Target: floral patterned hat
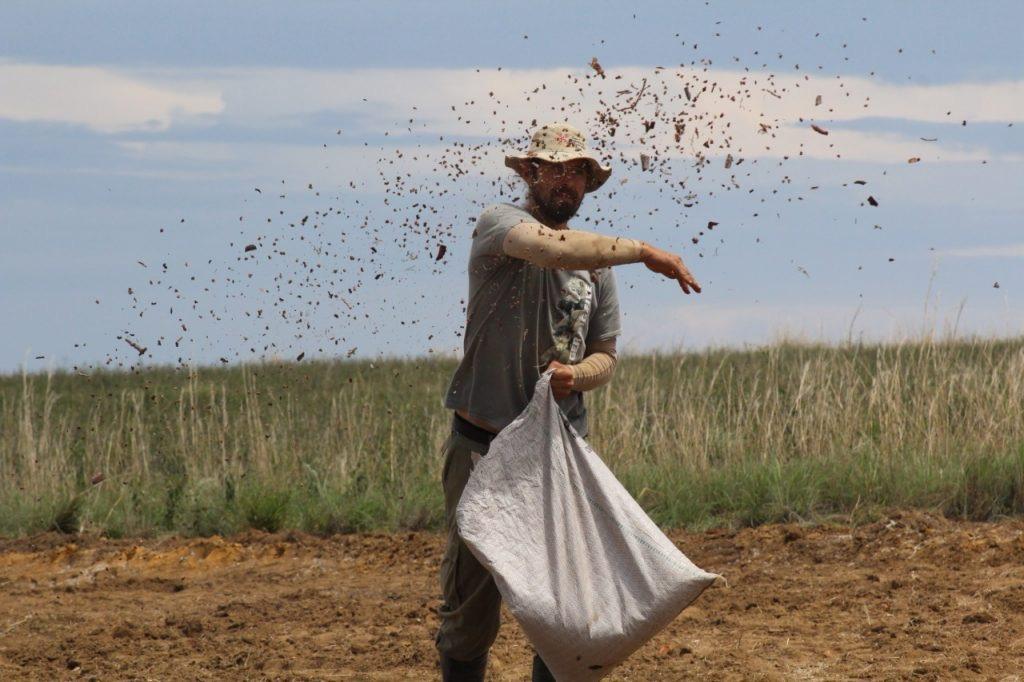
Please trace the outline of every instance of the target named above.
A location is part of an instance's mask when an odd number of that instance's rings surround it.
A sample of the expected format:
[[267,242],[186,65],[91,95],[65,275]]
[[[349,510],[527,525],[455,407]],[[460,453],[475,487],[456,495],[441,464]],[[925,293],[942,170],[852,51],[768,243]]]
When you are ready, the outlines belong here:
[[607,180],[611,173],[611,167],[602,165],[587,149],[586,140],[581,132],[573,126],[562,123],[549,123],[539,128],[533,135],[529,148],[525,154],[511,154],[505,156],[505,165],[523,175],[522,168],[532,159],[536,158],[551,162],[563,162],[575,159],[585,159],[591,167],[591,177],[585,192],[594,192]]

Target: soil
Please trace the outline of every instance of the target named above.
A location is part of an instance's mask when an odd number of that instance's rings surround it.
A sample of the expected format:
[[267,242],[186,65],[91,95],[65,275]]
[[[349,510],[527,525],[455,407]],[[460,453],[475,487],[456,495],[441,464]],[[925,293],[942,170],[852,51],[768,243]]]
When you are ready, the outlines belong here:
[[[189,680],[256,679],[437,680],[432,637],[435,629],[442,536],[430,533],[364,534],[323,538],[297,533],[248,533],[234,538],[126,540],[48,535],[0,542],[0,679]],[[698,566],[725,576],[606,679],[615,680],[973,679],[1018,680],[1024,667],[1024,519],[976,524],[907,511],[863,527],[769,525],[751,529],[669,533],[674,541]],[[508,612],[492,652],[489,680],[527,680],[532,650]]]

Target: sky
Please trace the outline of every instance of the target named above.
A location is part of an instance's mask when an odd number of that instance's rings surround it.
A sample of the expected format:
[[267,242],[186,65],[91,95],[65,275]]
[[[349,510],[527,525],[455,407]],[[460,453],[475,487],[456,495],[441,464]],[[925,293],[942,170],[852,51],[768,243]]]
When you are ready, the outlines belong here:
[[[1019,36],[1024,10],[1020,2],[793,2],[539,3],[373,2],[8,2],[0,10],[0,372],[143,363],[230,363],[268,356],[287,358],[456,355],[462,350],[468,250],[475,216],[488,204],[522,196],[501,156],[527,141],[532,121],[567,120],[586,132],[591,146],[608,151],[613,177],[585,200],[573,228],[640,238],[681,255],[705,289],[693,297],[636,263],[617,267],[625,352],[764,344],[779,338],[896,340],[927,333],[1017,336],[1024,330],[1024,53]],[[597,86],[627,102],[645,81],[653,91],[680,96],[680,85],[713,82],[725,93],[756,84],[754,97],[709,103],[706,113],[727,120],[731,148],[661,150],[655,170],[643,171],[638,160],[666,130],[608,141],[597,119]],[[725,171],[728,153],[748,162]],[[697,154],[708,156],[707,170],[695,171]],[[658,104],[642,98],[635,114]],[[597,57],[607,80],[588,66]]]

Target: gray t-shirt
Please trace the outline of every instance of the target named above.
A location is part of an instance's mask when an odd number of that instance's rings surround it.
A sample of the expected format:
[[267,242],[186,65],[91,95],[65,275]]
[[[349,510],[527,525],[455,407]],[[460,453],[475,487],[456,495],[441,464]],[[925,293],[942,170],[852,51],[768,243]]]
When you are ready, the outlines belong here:
[[[489,205],[477,219],[469,260],[469,293],[463,357],[452,378],[443,404],[449,409],[460,409],[502,430],[528,405],[536,382],[553,358],[565,364],[576,364],[584,357],[587,345],[620,335],[621,327],[616,286],[612,269],[582,270],[547,269],[504,254],[502,244],[509,229],[523,222],[537,222],[530,213],[512,204],[504,203]],[[582,392],[575,391],[558,403],[577,432],[584,437],[589,432]]]

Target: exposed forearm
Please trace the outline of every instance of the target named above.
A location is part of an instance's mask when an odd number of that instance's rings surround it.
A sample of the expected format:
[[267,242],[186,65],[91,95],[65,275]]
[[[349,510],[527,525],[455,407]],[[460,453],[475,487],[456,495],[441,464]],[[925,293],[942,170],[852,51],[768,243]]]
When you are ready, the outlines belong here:
[[522,259],[546,268],[589,270],[615,265],[641,262],[645,244],[639,240],[621,237],[612,237],[579,230],[555,230],[538,223],[523,223],[509,230],[503,243],[503,249],[506,255]]

